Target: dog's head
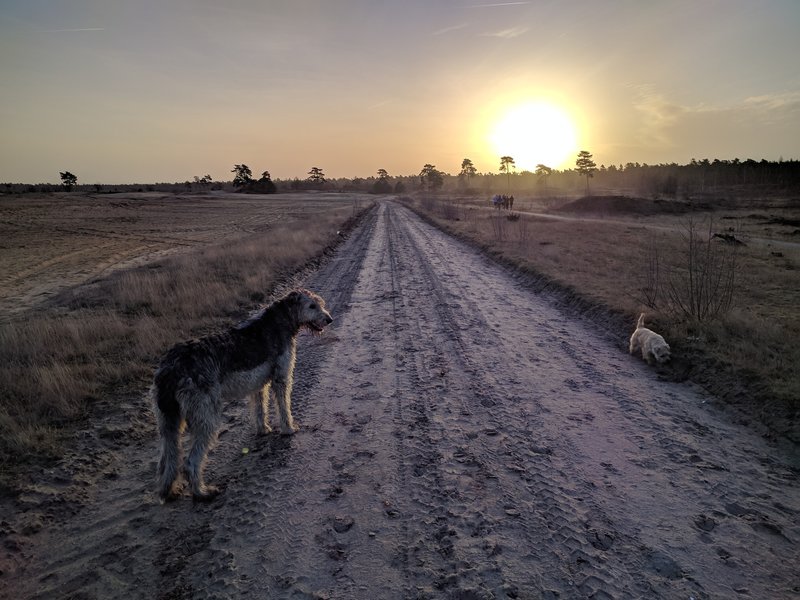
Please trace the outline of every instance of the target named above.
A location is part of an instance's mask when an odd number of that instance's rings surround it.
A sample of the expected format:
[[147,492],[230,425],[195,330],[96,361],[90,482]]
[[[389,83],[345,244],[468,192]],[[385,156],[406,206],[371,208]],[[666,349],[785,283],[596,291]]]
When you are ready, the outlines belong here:
[[669,345],[665,342],[662,344],[657,344],[652,348],[652,352],[655,359],[658,364],[663,364],[670,360],[671,356],[671,351]]
[[317,334],[321,333],[333,320],[330,314],[326,309],[324,300],[316,294],[308,290],[303,289],[299,289],[292,292],[287,296],[287,300],[292,304],[295,310],[300,327],[304,327]]

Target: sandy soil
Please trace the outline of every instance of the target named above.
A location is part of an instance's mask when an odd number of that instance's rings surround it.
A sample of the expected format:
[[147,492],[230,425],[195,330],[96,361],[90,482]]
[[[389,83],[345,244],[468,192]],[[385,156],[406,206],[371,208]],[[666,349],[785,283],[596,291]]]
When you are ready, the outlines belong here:
[[574,598],[791,598],[800,595],[800,494],[797,465],[750,431],[732,423],[697,388],[662,381],[643,361],[629,356],[588,326],[555,309],[547,297],[533,295],[485,257],[423,223],[406,208],[384,201],[307,285],[324,295],[336,320],[324,336],[300,338],[293,407],[301,429],[294,437],[255,437],[243,404],[230,405],[226,427],[211,458],[207,478],[224,489],[219,500],[196,506],[189,498],[159,506],[152,491],[156,444],[143,399],[134,401],[144,425],[131,433],[106,422],[76,441],[78,451],[17,500],[0,523],[0,596],[4,598]]

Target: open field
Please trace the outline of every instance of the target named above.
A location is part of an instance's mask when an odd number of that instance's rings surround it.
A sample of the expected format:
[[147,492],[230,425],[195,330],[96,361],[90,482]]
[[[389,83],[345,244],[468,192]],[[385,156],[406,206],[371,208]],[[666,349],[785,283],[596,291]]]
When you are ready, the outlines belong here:
[[60,290],[107,275],[113,271],[150,262],[196,248],[243,238],[299,222],[313,215],[328,215],[333,210],[346,210],[358,201],[359,195],[323,194],[257,196],[220,192],[199,194],[137,193],[101,194],[58,193],[47,195],[0,195],[0,320],[4,320],[52,296]]
[[230,319],[244,316],[273,292],[292,283],[287,277],[339,242],[339,234],[370,201],[363,196],[339,194],[302,194],[246,197],[223,193],[206,195],[116,194],[97,196],[58,194],[46,197],[17,196],[0,198],[0,272],[3,278],[0,296],[0,387],[4,392],[0,411],[0,466],[62,452],[61,435],[72,430],[73,422],[97,410],[107,422],[126,412],[125,394],[140,394],[151,373],[151,364],[168,345]]
[[[677,380],[691,379],[701,383],[717,395],[744,407],[746,413],[769,425],[772,431],[800,440],[800,425],[798,418],[800,391],[800,351],[795,341],[800,335],[800,309],[796,301],[800,275],[800,200],[789,198],[742,199],[694,204],[626,198],[547,199],[518,197],[512,214],[492,209],[488,198],[439,198],[427,196],[409,200],[412,206],[446,229],[483,247],[502,260],[515,265],[542,283],[565,291],[567,301],[581,303],[608,314],[596,318],[617,333],[621,345],[633,329],[637,313],[647,312],[650,325],[664,334],[674,349],[674,359],[664,375]],[[671,261],[683,269],[686,229],[690,219],[707,238],[710,231],[733,235],[744,243],[735,247],[735,283],[732,310],[722,319],[699,326],[665,310],[646,306],[646,284],[652,248],[657,247],[663,262]]]
[[791,598],[800,591],[797,569],[800,521],[796,454],[733,420],[698,386],[666,381],[640,358],[628,356],[612,337],[559,304],[558,295],[529,289],[528,283],[471,246],[454,239],[393,200],[381,199],[317,269],[307,271],[301,283],[323,295],[335,320],[321,336],[299,335],[292,407],[299,429],[293,436],[256,435],[246,401],[226,401],[220,439],[210,456],[206,477],[222,491],[212,503],[193,503],[188,495],[161,505],[154,490],[156,439],[143,382],[134,382],[127,422],[115,418],[109,405],[81,429],[64,459],[41,471],[12,499],[0,496],[0,598],[62,599],[79,598],[326,598],[331,600],[520,598]]

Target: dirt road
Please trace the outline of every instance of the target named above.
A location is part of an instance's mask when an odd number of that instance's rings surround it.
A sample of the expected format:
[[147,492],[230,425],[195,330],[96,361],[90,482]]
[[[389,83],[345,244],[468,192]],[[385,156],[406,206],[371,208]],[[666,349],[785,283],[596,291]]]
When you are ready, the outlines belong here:
[[[648,366],[521,286],[489,260],[425,224],[405,208],[384,201],[308,285],[326,297],[336,322],[321,338],[300,338],[294,404],[301,430],[294,436],[256,439],[243,405],[230,405],[228,423],[211,458],[207,479],[223,487],[221,498],[209,505],[194,505],[188,498],[161,506],[152,493],[155,443],[151,434],[124,444],[67,521],[23,531],[18,519],[0,530],[6,549],[0,595],[9,598],[320,598],[343,599],[424,598],[791,598],[800,595],[800,486],[788,460],[757,436],[715,412],[704,395],[688,385],[661,382]],[[81,482],[57,482],[20,498],[29,523],[57,509],[60,488]]]

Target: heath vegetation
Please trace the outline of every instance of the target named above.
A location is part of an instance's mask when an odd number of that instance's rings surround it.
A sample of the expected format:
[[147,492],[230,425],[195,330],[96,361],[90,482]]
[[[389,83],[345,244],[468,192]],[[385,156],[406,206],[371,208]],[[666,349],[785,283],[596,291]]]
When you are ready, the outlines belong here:
[[[159,237],[160,243],[181,247],[180,253],[133,268],[119,270],[60,291],[44,303],[22,311],[7,314],[0,325],[0,386],[3,396],[0,412],[0,465],[5,473],[11,464],[43,456],[58,455],[63,437],[71,431],[69,425],[100,408],[117,411],[123,398],[142,394],[147,387],[154,362],[171,344],[247,315],[280,286],[292,285],[290,277],[333,247],[371,204],[349,195],[307,198],[300,194],[289,197],[247,198],[249,204],[227,209],[252,216],[249,222],[265,223],[262,231],[241,231],[222,242],[217,235],[202,236],[200,231],[225,230],[227,211],[224,202],[212,207],[185,198],[138,202],[135,214],[138,219],[170,219],[163,229],[172,236]],[[38,229],[34,221],[29,227],[10,231],[5,243],[22,246]],[[80,256],[89,274],[96,263],[106,260],[103,244]],[[85,212],[84,227],[100,226],[105,216],[101,206],[92,203],[93,213]],[[57,220],[63,206],[40,199],[39,212],[54,211],[49,217]],[[74,245],[86,245],[86,235],[73,235]],[[129,238],[141,235],[136,227],[129,227]],[[195,232],[179,235],[190,222]],[[114,236],[124,237],[124,228],[115,228]],[[140,419],[142,402],[136,402]]]
[[740,192],[726,199],[719,193],[694,202],[654,198],[601,195],[590,197],[545,196],[518,191],[514,212],[493,209],[489,196],[446,194],[405,197],[408,204],[441,227],[488,250],[493,256],[529,274],[539,284],[558,291],[565,300],[591,312],[595,321],[604,322],[623,346],[640,312],[648,312],[648,322],[666,337],[673,348],[674,361],[662,374],[680,381],[687,378],[700,382],[716,395],[745,408],[744,414],[766,423],[773,431],[800,440],[798,413],[800,409],[800,351],[795,341],[800,335],[800,311],[796,302],[800,249],[797,225],[798,199],[775,194],[747,197]]

